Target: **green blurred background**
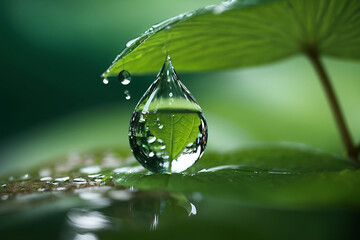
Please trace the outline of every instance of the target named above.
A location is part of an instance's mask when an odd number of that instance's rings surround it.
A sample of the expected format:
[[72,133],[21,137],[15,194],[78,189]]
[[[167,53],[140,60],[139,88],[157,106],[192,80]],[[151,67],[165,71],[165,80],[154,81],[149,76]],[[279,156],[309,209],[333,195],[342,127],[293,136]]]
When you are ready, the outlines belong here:
[[[138,100],[157,75],[133,76],[133,82],[127,87],[132,97],[127,102],[123,94],[125,87],[115,80],[104,86],[100,76],[129,40],[139,35],[153,24],[192,9],[221,2],[214,0],[169,0],[77,1],[13,0],[0,2],[0,23],[1,29],[0,46],[2,55],[1,74],[2,85],[0,89],[1,102],[0,147],[0,175],[19,169],[25,168],[59,156],[96,148],[121,147],[130,152],[127,139],[127,132],[130,116]],[[338,154],[343,154],[343,148],[322,89],[313,69],[304,56],[295,57],[264,66],[220,72],[192,73],[178,73],[180,78],[193,94],[203,109],[209,125],[209,140],[208,151],[228,151],[259,142],[295,142],[308,145]],[[359,63],[325,58],[325,63],[341,102],[352,133],[357,143],[360,139],[360,101]]]

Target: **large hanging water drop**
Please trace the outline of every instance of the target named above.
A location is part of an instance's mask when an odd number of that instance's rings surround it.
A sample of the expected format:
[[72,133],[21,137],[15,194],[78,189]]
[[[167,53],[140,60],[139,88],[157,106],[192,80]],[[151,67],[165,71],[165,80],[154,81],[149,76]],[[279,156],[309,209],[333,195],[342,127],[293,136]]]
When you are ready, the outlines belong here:
[[119,73],[118,78],[122,85],[128,85],[131,81],[131,76],[129,72],[125,70],[123,70]]
[[154,82],[145,93],[137,105],[134,111],[130,122],[129,135],[129,140],[132,151],[137,160],[146,168],[154,172],[180,172],[185,170],[194,164],[202,155],[205,149],[207,141],[207,124],[201,109],[195,99],[179,79],[173,67],[169,55]]

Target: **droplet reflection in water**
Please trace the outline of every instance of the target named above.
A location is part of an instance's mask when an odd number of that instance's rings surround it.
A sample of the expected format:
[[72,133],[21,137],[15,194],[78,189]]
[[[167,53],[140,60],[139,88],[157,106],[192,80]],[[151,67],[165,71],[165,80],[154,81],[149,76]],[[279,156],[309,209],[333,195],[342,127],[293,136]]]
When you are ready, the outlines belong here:
[[184,85],[179,79],[173,67],[169,55],[154,82],[145,93],[137,105],[130,121],[129,136],[129,141],[135,158],[146,168],[154,172],[180,172],[185,170],[194,164],[202,155],[205,149],[207,141],[207,126],[205,118],[200,107],[194,98]]
[[106,216],[102,213],[97,211],[90,211],[83,209],[72,209],[68,214],[68,219],[71,225],[80,230],[96,230],[105,229],[109,226],[110,222]]

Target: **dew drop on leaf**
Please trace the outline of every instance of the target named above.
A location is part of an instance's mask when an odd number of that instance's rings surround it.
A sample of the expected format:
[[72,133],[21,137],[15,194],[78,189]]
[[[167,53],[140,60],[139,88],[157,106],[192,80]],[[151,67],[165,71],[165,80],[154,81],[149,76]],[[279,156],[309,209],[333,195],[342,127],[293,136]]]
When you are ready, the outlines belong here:
[[129,135],[129,140],[132,151],[136,159],[146,168],[154,172],[181,172],[192,166],[202,155],[205,149],[207,142],[207,123],[200,107],[194,98],[185,86],[179,79],[172,65],[169,55],[163,65],[155,80],[142,97],[135,108],[130,122]]
[[109,80],[106,78],[103,79],[103,84],[105,84],[105,85],[109,83]]

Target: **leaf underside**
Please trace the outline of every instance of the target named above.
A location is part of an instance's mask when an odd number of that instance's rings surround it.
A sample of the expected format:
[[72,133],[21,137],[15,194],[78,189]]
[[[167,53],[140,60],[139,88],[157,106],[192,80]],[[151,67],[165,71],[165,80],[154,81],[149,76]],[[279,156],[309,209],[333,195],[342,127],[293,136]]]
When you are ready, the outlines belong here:
[[103,75],[104,77],[117,75],[121,70],[125,69],[134,74],[141,74],[159,71],[166,53],[171,55],[173,63],[178,71],[200,71],[228,69],[269,63],[310,49],[323,55],[356,60],[360,59],[360,0],[276,0],[270,1],[256,0],[254,1],[235,1],[207,7],[180,15],[153,26],[120,53],[109,68]]

